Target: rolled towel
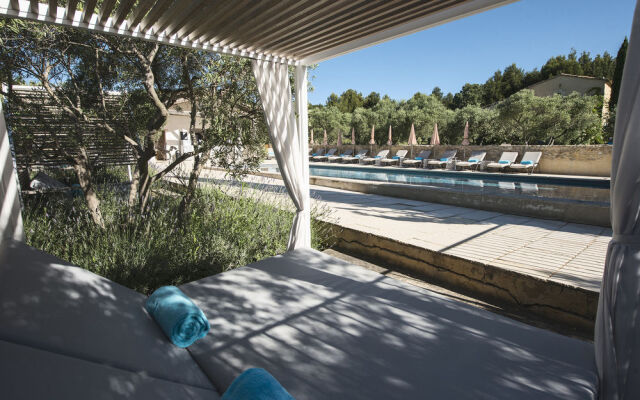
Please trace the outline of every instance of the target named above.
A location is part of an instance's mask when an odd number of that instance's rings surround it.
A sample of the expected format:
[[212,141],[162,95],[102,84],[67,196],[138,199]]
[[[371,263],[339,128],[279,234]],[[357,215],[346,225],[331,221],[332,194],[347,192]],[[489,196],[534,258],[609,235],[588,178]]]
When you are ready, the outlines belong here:
[[222,400],[295,400],[282,386],[276,379],[265,370],[261,368],[251,368],[246,370],[234,380],[222,396]]
[[166,335],[176,346],[183,348],[187,347],[206,335],[210,329],[210,325],[202,310],[193,303],[181,290],[174,286],[165,286],[155,290],[145,303],[145,310],[150,314]]

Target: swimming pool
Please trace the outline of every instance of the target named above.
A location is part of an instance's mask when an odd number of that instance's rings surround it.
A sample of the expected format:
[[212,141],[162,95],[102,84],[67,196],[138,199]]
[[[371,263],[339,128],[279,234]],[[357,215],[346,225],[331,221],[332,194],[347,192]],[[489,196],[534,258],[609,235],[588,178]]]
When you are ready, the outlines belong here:
[[[593,202],[603,205],[608,205],[610,180],[600,178],[528,175],[518,174],[502,174],[492,173],[417,169],[391,168],[351,165],[310,164],[310,175],[316,177],[351,179],[362,181],[384,182],[425,186],[435,189],[462,192],[476,193],[486,195],[500,195],[554,199],[562,201],[570,201]],[[276,164],[265,164],[260,167],[262,172],[271,173],[280,173]]]

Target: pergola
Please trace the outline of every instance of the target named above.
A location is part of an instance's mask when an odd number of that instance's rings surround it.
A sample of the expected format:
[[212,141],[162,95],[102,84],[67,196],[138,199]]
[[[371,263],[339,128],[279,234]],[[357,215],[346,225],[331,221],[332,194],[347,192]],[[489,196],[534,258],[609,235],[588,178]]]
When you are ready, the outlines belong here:
[[[286,186],[297,209],[288,249],[310,247],[310,213],[308,153],[307,66],[360,49],[510,3],[516,0],[429,0],[417,1],[319,0],[286,1],[276,0],[208,0],[105,0],[97,7],[97,0],[84,1],[68,0],[65,7],[58,7],[58,0],[40,1],[0,0],[0,15],[86,29],[173,45],[251,58],[276,158]],[[640,14],[636,11],[618,109],[612,173],[612,222],[614,238],[610,247],[596,326],[596,355],[602,398],[620,398],[626,394],[631,398],[640,392],[640,345],[634,341],[640,333],[640,319],[638,303],[640,277],[640,194],[637,189],[640,181],[640,167],[636,153],[640,145],[640,78],[637,73],[640,63]],[[0,218],[2,237],[22,238],[18,188],[10,172],[13,168],[4,118],[0,117],[2,184],[3,203]],[[288,78],[288,65],[295,66],[295,106]]]

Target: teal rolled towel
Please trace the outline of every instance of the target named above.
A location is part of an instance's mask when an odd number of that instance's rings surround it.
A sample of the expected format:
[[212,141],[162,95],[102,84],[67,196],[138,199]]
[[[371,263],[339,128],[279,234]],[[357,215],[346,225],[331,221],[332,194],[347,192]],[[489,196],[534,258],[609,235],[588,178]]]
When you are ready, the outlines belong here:
[[234,380],[222,396],[222,400],[295,400],[282,386],[276,379],[265,370],[260,368],[251,368],[246,370]]
[[193,303],[181,290],[174,286],[165,286],[155,290],[145,303],[145,308],[169,339],[177,346],[183,348],[187,347],[206,335],[210,329],[210,325],[202,310]]

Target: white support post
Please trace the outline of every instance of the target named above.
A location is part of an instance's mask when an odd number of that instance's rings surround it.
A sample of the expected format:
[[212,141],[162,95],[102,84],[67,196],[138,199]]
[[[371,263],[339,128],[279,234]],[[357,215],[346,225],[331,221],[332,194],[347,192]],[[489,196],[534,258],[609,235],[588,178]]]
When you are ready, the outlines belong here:
[[302,189],[303,197],[302,202],[306,211],[302,224],[306,227],[302,228],[308,233],[307,243],[305,243],[306,247],[311,247],[311,218],[310,211],[311,207],[309,178],[310,180],[309,165],[309,143],[308,120],[308,68],[304,65],[297,65],[295,68],[295,75],[296,101],[298,129],[299,140],[298,144],[300,147],[299,156],[301,156],[302,170]]
[[[24,241],[24,235],[19,194],[19,187],[11,151],[10,146],[8,131],[4,117],[2,103],[0,100],[0,197],[1,201],[0,218],[0,242],[8,239],[12,239],[20,241]],[[0,252],[2,247],[0,245]]]

